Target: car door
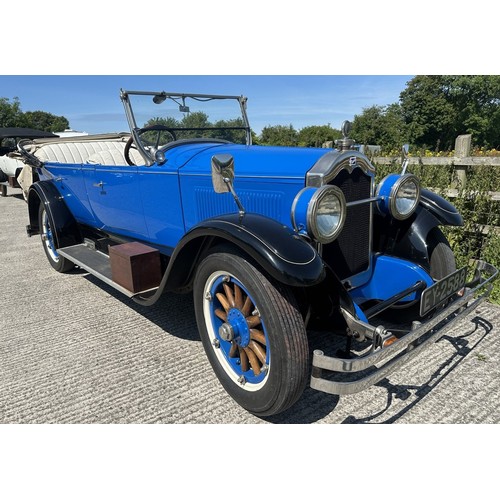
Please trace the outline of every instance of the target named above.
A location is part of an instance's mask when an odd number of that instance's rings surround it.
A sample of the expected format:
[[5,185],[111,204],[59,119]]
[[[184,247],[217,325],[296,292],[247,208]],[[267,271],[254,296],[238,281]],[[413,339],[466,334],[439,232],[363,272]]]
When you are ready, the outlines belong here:
[[144,240],[148,238],[148,231],[145,221],[137,166],[119,165],[102,165],[98,164],[91,168],[86,170],[86,186],[90,205],[96,219],[104,231]]

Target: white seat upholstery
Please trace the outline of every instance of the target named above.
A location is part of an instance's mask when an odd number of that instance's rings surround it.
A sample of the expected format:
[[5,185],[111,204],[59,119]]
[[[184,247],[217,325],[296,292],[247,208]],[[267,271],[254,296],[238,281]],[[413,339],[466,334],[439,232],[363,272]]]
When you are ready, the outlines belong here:
[[[128,165],[125,159],[123,151],[115,150],[105,150],[93,154],[87,158],[86,163],[91,164],[110,165]],[[137,150],[131,148],[129,154],[132,161],[137,165],[143,165],[145,164],[144,160]]]
[[[68,142],[50,143],[44,144],[37,149],[35,154],[41,161],[45,162],[79,164],[89,163],[92,164],[115,165],[127,165],[124,155],[125,144],[121,141],[86,141],[78,142]],[[136,165],[145,165],[144,160],[137,150],[131,149],[130,156]]]
[[41,161],[48,162],[79,164],[85,163],[89,156],[97,152],[105,150],[123,150],[124,146],[121,142],[101,141],[87,142],[71,142],[49,143],[42,146],[36,151],[36,155]]

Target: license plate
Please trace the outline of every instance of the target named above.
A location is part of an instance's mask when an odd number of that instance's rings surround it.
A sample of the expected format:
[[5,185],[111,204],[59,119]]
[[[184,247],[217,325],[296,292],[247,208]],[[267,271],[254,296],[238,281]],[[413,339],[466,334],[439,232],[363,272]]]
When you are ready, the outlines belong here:
[[464,287],[467,275],[467,266],[465,266],[432,285],[424,290],[421,297],[420,311],[420,315],[424,316],[430,311],[444,302]]

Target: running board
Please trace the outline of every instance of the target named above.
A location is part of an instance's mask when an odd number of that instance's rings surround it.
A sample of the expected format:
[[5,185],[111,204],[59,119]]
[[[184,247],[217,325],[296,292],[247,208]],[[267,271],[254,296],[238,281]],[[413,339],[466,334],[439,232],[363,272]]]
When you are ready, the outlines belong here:
[[123,294],[130,298],[139,295],[157,290],[158,287],[134,293],[115,282],[112,278],[110,260],[109,256],[101,252],[89,247],[85,243],[57,249],[58,254],[64,257],[75,264]]

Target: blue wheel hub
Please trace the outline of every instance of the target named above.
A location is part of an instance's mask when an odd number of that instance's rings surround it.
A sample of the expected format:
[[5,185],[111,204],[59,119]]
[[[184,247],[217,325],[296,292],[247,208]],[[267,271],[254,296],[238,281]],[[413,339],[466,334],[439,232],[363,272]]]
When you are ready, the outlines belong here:
[[239,309],[232,308],[229,312],[227,316],[227,322],[231,326],[234,333],[234,341],[241,347],[247,347],[250,341],[250,331],[247,324],[246,319],[243,315]]

